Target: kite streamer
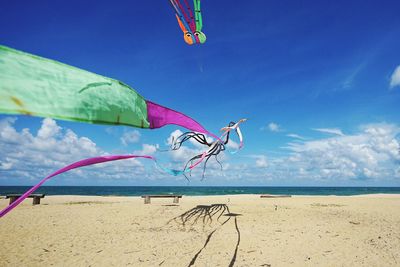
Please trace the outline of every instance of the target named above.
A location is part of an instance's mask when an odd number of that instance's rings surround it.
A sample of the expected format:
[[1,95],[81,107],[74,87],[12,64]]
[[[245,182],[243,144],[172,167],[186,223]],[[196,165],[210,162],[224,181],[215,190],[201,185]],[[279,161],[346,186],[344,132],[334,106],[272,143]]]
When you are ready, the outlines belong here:
[[20,114],[99,124],[121,125],[152,129],[159,128],[169,124],[173,124],[217,138],[193,119],[184,114],[144,99],[140,94],[130,87],[122,82],[77,68],[52,60],[30,54],[0,45],[0,113]]
[[78,168],[91,165],[112,161],[127,159],[134,158],[144,158],[156,160],[152,156],[122,155],[112,155],[110,156],[103,156],[85,159],[71,164],[60,169],[54,172],[48,176],[43,179],[38,183],[22,195],[15,201],[0,212],[0,218],[4,216],[18,205],[31,194],[35,191],[45,182],[51,178],[62,173]]

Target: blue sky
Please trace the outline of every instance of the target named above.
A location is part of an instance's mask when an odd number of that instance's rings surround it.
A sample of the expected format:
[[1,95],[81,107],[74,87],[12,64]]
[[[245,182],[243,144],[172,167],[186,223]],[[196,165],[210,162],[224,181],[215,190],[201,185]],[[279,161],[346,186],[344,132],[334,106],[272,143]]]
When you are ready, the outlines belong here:
[[[114,3],[107,1],[6,1],[0,11],[0,44],[55,60],[123,81],[134,88],[147,99],[180,111],[194,118],[212,132],[216,132],[230,121],[245,118],[250,119],[241,127],[245,137],[245,148],[236,155],[223,155],[223,171],[212,162],[203,182],[200,173],[193,173],[190,185],[356,185],[400,186],[400,104],[400,21],[398,1],[253,1],[202,1],[204,32],[208,37],[205,45],[189,46],[184,42],[172,9],[167,0],[147,1],[121,1]],[[130,153],[142,150],[153,154],[156,146],[165,147],[169,136],[177,130],[185,131],[171,125],[159,130],[144,130],[125,127],[112,127],[26,117],[0,115],[0,185],[34,184],[40,178],[65,164],[99,153]],[[152,165],[141,161],[128,161],[74,172],[53,179],[48,185],[187,185],[184,179],[163,174]],[[198,148],[188,147],[178,155],[162,154],[163,163],[178,166]],[[62,153],[53,151],[60,146],[71,146]]]

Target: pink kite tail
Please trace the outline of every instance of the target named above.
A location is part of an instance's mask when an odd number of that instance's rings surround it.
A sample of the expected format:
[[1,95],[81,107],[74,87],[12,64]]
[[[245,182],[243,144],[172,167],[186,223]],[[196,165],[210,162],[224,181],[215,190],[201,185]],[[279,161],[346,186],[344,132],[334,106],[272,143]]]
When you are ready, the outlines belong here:
[[74,169],[86,166],[107,162],[112,161],[127,159],[134,158],[145,158],[154,160],[153,156],[149,156],[143,155],[144,156],[134,155],[112,155],[110,156],[103,156],[90,158],[86,159],[73,163],[58,170],[41,180],[41,181],[26,192],[15,201],[0,212],[0,218],[4,216],[18,205],[31,194],[35,191],[45,182],[51,178],[57,175],[68,171]]
[[157,104],[150,101],[146,100],[147,106],[147,115],[150,126],[151,129],[158,128],[168,124],[174,124],[186,128],[190,130],[208,135],[213,137],[219,140],[218,136],[215,135],[206,130],[204,127],[193,119],[189,117],[184,114],[163,106]]

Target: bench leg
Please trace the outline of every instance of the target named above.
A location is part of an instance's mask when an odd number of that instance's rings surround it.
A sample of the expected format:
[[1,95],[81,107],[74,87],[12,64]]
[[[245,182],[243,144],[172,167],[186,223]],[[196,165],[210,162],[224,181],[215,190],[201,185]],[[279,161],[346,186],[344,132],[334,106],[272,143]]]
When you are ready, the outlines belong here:
[[11,196],[10,199],[9,205],[10,205],[17,200],[18,197]]
[[40,204],[40,197],[34,197],[33,200],[33,205],[37,205]]
[[146,196],[144,200],[144,204],[150,204],[150,197]]
[[173,203],[179,203],[179,198],[178,197],[174,197]]

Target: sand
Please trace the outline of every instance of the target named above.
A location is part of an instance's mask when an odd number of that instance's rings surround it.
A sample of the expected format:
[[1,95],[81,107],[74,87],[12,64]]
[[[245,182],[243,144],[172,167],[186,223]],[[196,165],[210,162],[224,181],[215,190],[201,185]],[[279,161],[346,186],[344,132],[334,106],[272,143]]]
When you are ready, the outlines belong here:
[[[151,204],[144,204],[140,197],[45,196],[41,205],[33,206],[31,198],[0,220],[0,266],[211,266],[400,266],[400,195],[375,195],[344,197],[332,196],[315,197],[309,196],[263,199],[256,195],[236,195],[232,196],[219,196],[183,197],[178,205],[173,204],[171,199],[152,199]],[[0,199],[0,209],[8,205],[8,200]]]

